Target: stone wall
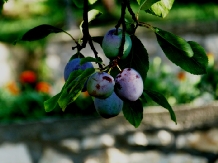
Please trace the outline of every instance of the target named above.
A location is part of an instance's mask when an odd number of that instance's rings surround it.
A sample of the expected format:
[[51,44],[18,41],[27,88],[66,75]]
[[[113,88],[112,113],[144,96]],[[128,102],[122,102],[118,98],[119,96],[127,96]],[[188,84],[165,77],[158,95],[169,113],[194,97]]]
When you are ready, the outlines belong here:
[[142,163],[146,162],[153,163],[218,163],[218,102],[199,107],[189,106],[182,106],[174,107],[178,120],[178,125],[171,121],[168,112],[164,108],[158,107],[151,107],[145,108],[143,121],[139,127],[135,128],[126,121],[122,114],[116,117],[109,119],[105,119],[98,117],[81,117],[69,119],[46,119],[42,121],[34,122],[28,122],[16,124],[0,124],[0,162],[5,163]]

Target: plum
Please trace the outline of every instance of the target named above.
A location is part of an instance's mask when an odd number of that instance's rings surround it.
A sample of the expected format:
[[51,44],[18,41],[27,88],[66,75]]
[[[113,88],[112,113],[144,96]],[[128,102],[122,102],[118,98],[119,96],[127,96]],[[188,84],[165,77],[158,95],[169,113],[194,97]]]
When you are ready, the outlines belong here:
[[70,73],[76,70],[84,70],[88,68],[93,68],[93,66],[91,62],[87,62],[81,65],[80,64],[80,60],[82,59],[78,58],[74,58],[76,59],[73,59],[67,63],[66,67],[65,65],[64,74],[64,78],[66,82],[68,78],[70,74]]
[[[102,48],[104,52],[106,57],[110,59],[113,58],[117,57],[119,53],[119,48],[121,44],[122,36],[122,29],[118,29],[118,34],[116,34],[116,29],[114,28],[112,29],[110,29],[105,35],[102,42]],[[130,36],[127,34],[125,34],[125,39],[123,55],[121,58],[122,59],[126,58],[129,54],[132,47],[132,42]]]
[[121,112],[123,105],[123,101],[113,92],[108,98],[104,99],[95,98],[94,101],[95,108],[98,114],[103,117],[106,118],[110,118],[116,116]]
[[97,72],[90,76],[87,82],[87,90],[90,95],[99,98],[106,98],[108,97],[113,93],[114,89],[115,81],[114,83],[114,78],[112,76],[105,72]]
[[123,100],[135,101],[142,95],[143,91],[143,81],[140,74],[134,69],[132,68],[126,68],[116,76],[115,81],[115,86],[114,90],[117,95]]

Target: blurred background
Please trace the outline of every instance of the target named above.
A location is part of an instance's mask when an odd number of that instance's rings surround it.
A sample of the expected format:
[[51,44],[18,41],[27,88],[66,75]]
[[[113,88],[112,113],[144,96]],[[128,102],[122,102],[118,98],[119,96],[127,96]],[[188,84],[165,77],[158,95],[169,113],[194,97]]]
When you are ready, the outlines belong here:
[[[218,2],[214,0],[200,2],[196,0],[176,0],[171,11],[164,19],[153,16],[140,11],[139,17],[140,21],[146,22],[189,40],[196,41],[204,47],[209,59],[208,74],[200,76],[189,74],[171,63],[165,56],[158,44],[153,33],[145,28],[138,28],[136,35],[141,40],[148,52],[150,59],[150,67],[145,87],[162,93],[178,113],[179,125],[172,124],[168,115],[146,97],[145,108],[150,108],[147,113],[156,119],[147,118],[138,129],[134,129],[122,116],[111,120],[103,120],[96,113],[93,106],[92,98],[85,92],[63,112],[59,109],[48,113],[44,111],[43,102],[59,92],[64,84],[63,71],[66,64],[72,55],[76,53],[72,48],[75,44],[69,36],[63,33],[53,34],[41,40],[30,42],[19,42],[14,46],[14,42],[30,29],[41,24],[49,24],[64,29],[75,38],[81,37],[79,26],[82,20],[82,9],[77,8],[72,0],[9,0],[5,3],[1,0],[0,5],[0,121],[0,143],[0,159],[11,160],[7,153],[17,153],[16,157],[20,159],[22,163],[28,162],[39,163],[61,163],[84,162],[89,163],[110,162],[143,162],[148,159],[150,163],[162,162],[207,163],[218,162],[218,138],[216,101],[218,97],[218,69],[217,65],[218,47]],[[106,31],[117,24],[120,14],[120,1],[106,0],[99,0],[91,7],[100,10],[103,14],[95,20],[90,23],[90,35],[95,36],[103,36]],[[103,52],[99,45],[94,44],[105,64],[109,62],[104,56]],[[86,56],[95,56],[88,46],[81,52]],[[137,1],[131,1],[134,12],[138,11]],[[204,106],[209,108],[206,114]],[[207,144],[199,146],[203,141]],[[127,13],[127,19],[132,18]],[[149,112],[155,109],[155,113]],[[189,113],[193,115],[189,118]],[[19,163],[19,159],[15,160]]]

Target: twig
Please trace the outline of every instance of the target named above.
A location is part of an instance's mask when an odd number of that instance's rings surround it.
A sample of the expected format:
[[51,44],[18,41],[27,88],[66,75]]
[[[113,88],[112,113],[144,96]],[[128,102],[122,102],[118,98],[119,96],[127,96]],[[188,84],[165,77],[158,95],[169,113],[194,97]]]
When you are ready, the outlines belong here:
[[78,50],[82,50],[81,49],[86,47],[87,41],[88,43],[89,32],[88,27],[89,29],[88,22],[88,0],[84,0],[83,17],[82,31],[83,35],[82,41],[83,41],[81,45]]
[[128,0],[126,0],[127,8],[129,12],[132,17],[132,18],[136,24],[135,29],[137,29],[138,25],[138,20],[130,5],[130,1]]
[[119,52],[118,56],[120,59],[123,55],[125,40],[126,25],[125,22],[125,12],[127,5],[126,0],[123,0],[122,2],[121,15],[120,19],[117,25],[121,26],[120,25],[119,23],[123,24],[122,25],[122,35],[121,44],[119,48]]
[[118,33],[118,28],[122,25],[120,24],[124,24],[121,22],[123,22],[125,18],[125,11],[127,6],[125,0],[123,0],[121,4],[121,15],[119,20],[118,21],[117,25],[115,27],[117,30],[117,35]]
[[[98,57],[98,53],[95,48],[93,44],[91,36],[89,32],[89,28],[88,15],[88,0],[84,0],[83,16],[83,20],[82,29],[83,36],[82,41],[83,41],[81,45],[79,44],[77,44],[77,47],[78,51],[79,51],[84,48],[85,48],[87,43],[88,41],[91,48],[94,53],[96,60]],[[99,62],[98,64],[100,69],[102,69],[102,66]]]
[[154,27],[151,25],[147,23],[143,22],[138,22],[138,26],[140,26],[145,27],[154,31],[155,31]]
[[[98,53],[95,48],[93,44],[92,38],[91,37],[89,33],[89,41],[88,39],[89,43],[89,44],[91,48],[94,53],[96,60],[98,57]],[[98,65],[101,70],[103,67],[99,62]]]

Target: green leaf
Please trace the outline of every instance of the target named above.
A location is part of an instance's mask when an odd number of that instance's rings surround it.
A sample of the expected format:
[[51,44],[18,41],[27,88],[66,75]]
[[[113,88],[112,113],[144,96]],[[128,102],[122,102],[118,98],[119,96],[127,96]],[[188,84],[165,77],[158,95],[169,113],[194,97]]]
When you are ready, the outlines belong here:
[[102,43],[104,36],[94,36],[96,37],[92,37],[92,40],[97,43],[101,45],[99,46],[102,46]]
[[191,66],[195,69],[193,71],[197,74],[205,74],[207,73],[208,59],[207,55],[203,47],[196,42],[192,41],[188,41],[188,42],[190,45],[194,53],[194,56],[190,59],[192,59],[192,64],[194,61],[195,65]]
[[33,41],[45,38],[47,36],[52,33],[56,33],[63,32],[63,30],[47,24],[43,24],[41,25],[40,25],[31,29],[24,34],[21,39],[16,40],[14,43],[15,44],[17,43],[15,42],[22,41]]
[[60,108],[57,102],[60,97],[61,93],[58,93],[58,94],[52,97],[44,102],[44,107],[46,112],[49,112],[55,109],[56,108]]
[[[135,35],[131,36],[132,44],[132,49],[130,53],[127,58],[123,59],[119,62],[119,66],[121,69],[128,68],[133,68],[137,71],[139,72],[142,77],[143,81],[145,81],[149,67],[149,60],[147,51],[144,47],[140,40],[135,36],[133,36]],[[112,76],[114,76],[114,77],[119,73],[117,69],[113,69],[115,70],[111,71]]]
[[99,0],[88,0],[89,4],[93,5],[93,4],[97,2]]
[[88,14],[88,22],[90,22],[95,19],[101,15],[102,15],[102,12],[98,10],[94,9],[93,9],[89,11]]
[[136,0],[139,5],[141,4],[141,0]]
[[165,108],[169,111],[171,117],[171,121],[172,119],[177,125],[176,116],[172,108],[166,99],[163,95],[155,91],[149,90],[144,90],[147,95],[155,102],[161,106]]
[[81,65],[87,62],[91,62],[100,63],[101,64],[103,62],[101,58],[100,57],[96,58],[90,57],[84,57],[86,58],[82,58],[80,61],[80,65]]
[[178,49],[184,52],[183,53],[183,54],[189,57],[191,57],[195,54],[194,53],[190,45],[186,41],[186,40],[169,32],[162,30],[158,28],[154,27],[156,35],[159,35],[161,37],[172,46],[173,46]]
[[[156,16],[161,17],[163,18],[167,16],[167,15],[171,9],[174,2],[174,0],[161,0],[152,5],[150,9],[144,11],[146,12]],[[145,7],[146,9],[146,6]]]
[[95,69],[93,68],[89,68],[85,70],[79,70],[73,71],[70,75],[63,88],[61,92],[61,95],[58,101],[59,106],[61,107],[63,111],[65,110],[68,105],[76,100],[76,99],[79,95],[84,86],[85,83],[89,77],[89,76],[95,72]]
[[171,44],[162,37],[160,35],[156,34],[157,40],[162,49],[167,57],[174,63],[178,66],[179,66],[186,71],[191,73],[197,75],[205,74],[207,69],[208,61],[208,59],[205,51],[198,43],[191,41],[186,42],[191,46],[193,53],[195,54],[191,57],[188,57],[183,50],[177,48]]
[[129,122],[131,124],[136,128],[139,126],[143,118],[143,106],[140,100],[139,100],[132,102],[133,101],[124,102],[123,113],[125,117]]
[[144,0],[140,7],[141,10],[146,10],[150,9],[153,4],[161,0]]

